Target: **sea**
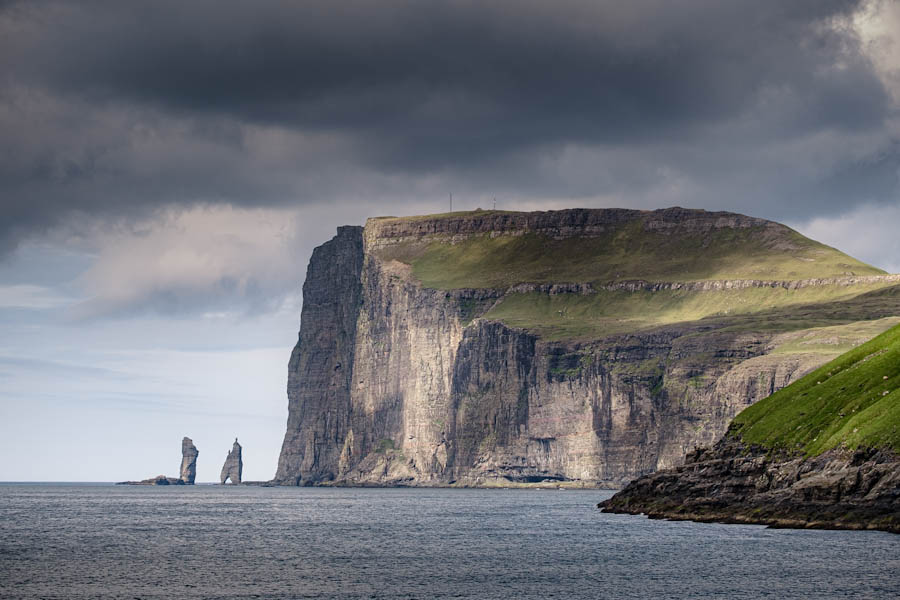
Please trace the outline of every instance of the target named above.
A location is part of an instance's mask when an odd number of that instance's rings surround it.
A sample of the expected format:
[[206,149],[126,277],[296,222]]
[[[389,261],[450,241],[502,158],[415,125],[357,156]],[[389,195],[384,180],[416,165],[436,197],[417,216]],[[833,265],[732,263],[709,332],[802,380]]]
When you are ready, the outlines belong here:
[[592,490],[275,488],[207,485],[158,487],[70,484],[0,484],[0,599],[174,598],[404,598],[568,599],[625,598],[900,598],[900,536],[879,532],[768,529],[760,526],[704,524],[650,520],[645,517],[603,514],[595,506],[613,492]]

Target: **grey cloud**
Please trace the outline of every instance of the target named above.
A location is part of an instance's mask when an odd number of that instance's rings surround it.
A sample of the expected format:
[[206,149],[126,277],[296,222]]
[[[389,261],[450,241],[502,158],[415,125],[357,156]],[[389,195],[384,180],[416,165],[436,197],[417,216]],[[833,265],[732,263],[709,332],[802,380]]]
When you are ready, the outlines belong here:
[[795,127],[876,127],[884,111],[885,93],[849,31],[824,27],[831,20],[852,13],[858,2],[691,2],[600,3],[577,1],[546,3],[512,1],[427,3],[396,1],[333,3],[317,2],[249,4],[206,2],[141,5],[129,3],[54,5],[41,14],[55,29],[22,26],[11,43],[10,68],[17,80],[100,102],[140,102],[187,113],[224,114],[239,120],[380,137],[387,134],[398,147],[391,157],[404,164],[409,158],[453,161],[526,144],[553,141],[623,141],[681,133],[694,124],[740,115],[770,91],[781,94],[774,118],[788,117]]
[[71,219],[73,212],[102,217],[143,217],[165,205],[219,202],[248,206],[341,202],[346,205],[389,200],[399,213],[416,199],[441,197],[450,188],[462,194],[516,198],[524,203],[563,198],[649,207],[675,203],[736,210],[773,218],[844,210],[849,201],[883,202],[897,190],[896,107],[849,21],[862,2],[841,0],[719,2],[711,0],[620,2],[421,2],[390,0],[383,2],[151,3],[9,3],[0,10],[0,65],[7,75],[0,85],[0,129],[6,142],[0,172],[5,217],[0,226],[0,253],[25,236]]

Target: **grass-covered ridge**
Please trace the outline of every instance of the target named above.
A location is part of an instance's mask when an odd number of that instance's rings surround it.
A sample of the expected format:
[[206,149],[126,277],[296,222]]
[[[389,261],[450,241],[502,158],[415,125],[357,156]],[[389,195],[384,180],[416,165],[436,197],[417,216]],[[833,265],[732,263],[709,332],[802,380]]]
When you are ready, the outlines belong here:
[[[465,324],[479,316],[529,331],[547,340],[585,340],[668,325],[706,320],[723,321],[716,326],[747,330],[781,332],[836,325],[900,314],[900,295],[874,297],[870,296],[895,284],[897,280],[879,279],[836,284],[835,277],[884,275],[884,272],[777,223],[734,214],[673,208],[653,212],[618,209],[535,212],[477,211],[410,217],[373,218],[366,226],[375,256],[385,262],[398,261],[410,266],[408,272],[426,288],[448,290],[467,288],[510,290],[489,312],[466,311]],[[596,293],[518,293],[509,289],[518,284],[556,284],[560,283],[591,284]],[[816,285],[747,287],[702,284],[711,280],[818,281]],[[660,288],[623,289],[620,283],[639,281],[664,283]],[[684,282],[689,286],[664,285]]]
[[535,233],[494,235],[487,233],[469,236],[463,240],[438,236],[401,242],[382,251],[382,258],[397,260],[411,265],[414,276],[427,287],[439,289],[479,288],[505,288],[518,283],[554,283],[558,282],[599,283],[639,279],[653,281],[695,281],[725,279],[791,280],[856,275],[878,275],[884,272],[783,226],[731,228],[725,227],[701,234],[683,234],[647,229],[643,220],[637,218],[594,237],[572,236],[559,239]]
[[841,445],[850,448],[888,448],[900,453],[900,324],[860,346],[842,355],[787,387],[745,409],[734,419],[732,430],[746,442],[789,451],[798,451],[814,456]]
[[601,290],[589,295],[569,294],[550,295],[535,292],[508,294],[483,317],[498,320],[510,326],[527,330],[549,340],[576,339],[590,339],[678,323],[715,319],[721,327],[744,330],[793,331],[880,318],[900,313],[900,286],[886,287],[882,282],[852,286],[836,285],[813,286],[796,289],[766,287],[709,291],[669,290],[653,291]]

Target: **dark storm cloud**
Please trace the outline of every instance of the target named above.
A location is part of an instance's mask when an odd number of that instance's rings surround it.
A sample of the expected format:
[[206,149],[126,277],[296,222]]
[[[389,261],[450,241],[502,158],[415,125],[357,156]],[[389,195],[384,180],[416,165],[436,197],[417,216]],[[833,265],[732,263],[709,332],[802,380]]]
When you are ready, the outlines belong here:
[[[15,78],[99,101],[126,100],[189,113],[219,113],[246,120],[318,130],[346,130],[356,135],[392,133],[402,142],[462,142],[489,151],[518,144],[562,140],[626,140],[678,131],[692,123],[737,114],[753,105],[766,90],[786,91],[803,106],[802,126],[866,127],[877,124],[885,99],[880,85],[845,35],[823,27],[827,20],[850,12],[854,2],[782,2],[689,2],[599,3],[589,2],[533,3],[516,1],[481,3],[376,2],[255,4],[189,3],[132,5],[121,3],[60,8],[50,17],[59,28],[41,28],[42,37],[23,39],[12,68]],[[439,144],[426,149],[440,161]]]
[[[891,115],[890,97],[846,21],[859,7],[859,2],[822,0],[795,1],[493,2],[386,2],[9,3],[2,8],[0,119],[4,141],[0,171],[5,216],[0,235],[7,248],[18,239],[71,213],[128,215],[163,204],[222,201],[250,205],[434,193],[434,185],[539,198],[611,196],[644,205],[655,203],[653,191],[668,184],[660,173],[674,173],[694,191],[682,203],[757,212],[771,217],[843,204],[856,194],[877,202],[896,189],[897,149],[885,140],[884,125]],[[828,159],[813,164],[795,156],[798,145]],[[840,155],[849,138],[865,150]],[[875,168],[877,183],[857,175]],[[784,208],[787,189],[796,208]],[[825,141],[802,142],[826,134]]]

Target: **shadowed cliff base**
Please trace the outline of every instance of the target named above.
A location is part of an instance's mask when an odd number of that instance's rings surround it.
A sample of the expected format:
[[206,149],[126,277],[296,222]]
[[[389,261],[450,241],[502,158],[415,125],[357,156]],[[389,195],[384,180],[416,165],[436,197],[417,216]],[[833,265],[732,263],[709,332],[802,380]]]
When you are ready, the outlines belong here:
[[642,514],[655,518],[764,524],[779,527],[871,529],[900,533],[900,326],[897,326],[738,414],[725,437],[711,449],[699,449],[688,456],[685,465],[639,478],[610,499],[598,505],[606,512]]
[[675,208],[657,211],[579,209],[533,213],[478,211],[421,217],[369,219],[365,227],[340,227],[336,237],[313,251],[304,285],[300,335],[288,366],[289,417],[275,482],[286,485],[400,485],[621,487],[638,476],[682,464],[690,449],[715,443],[736,413],[900,321],[900,280],[773,222],[738,215]]

